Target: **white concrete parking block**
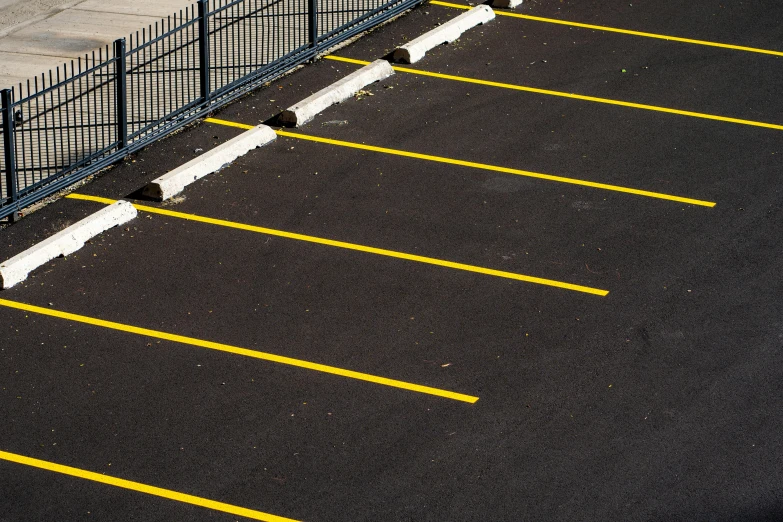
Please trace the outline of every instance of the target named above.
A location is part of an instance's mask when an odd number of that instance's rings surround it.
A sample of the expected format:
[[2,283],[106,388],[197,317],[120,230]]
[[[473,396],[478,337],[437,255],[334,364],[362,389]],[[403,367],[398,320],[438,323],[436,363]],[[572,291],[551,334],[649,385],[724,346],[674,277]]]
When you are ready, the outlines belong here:
[[6,289],[26,279],[31,271],[58,256],[67,256],[83,247],[86,241],[99,234],[111,228],[125,223],[136,217],[137,211],[129,202],[119,201],[70,226],[64,230],[6,261],[0,264],[0,281],[2,288]]
[[429,50],[442,44],[454,42],[467,30],[478,25],[486,23],[495,18],[495,12],[487,5],[479,5],[455,18],[396,49],[392,55],[394,62],[415,63],[422,59]]
[[262,146],[276,139],[276,133],[270,127],[263,125],[258,126],[199,156],[149,183],[143,190],[143,195],[152,198],[160,200],[166,200],[183,191],[186,186],[216,171],[252,150]]
[[394,74],[394,70],[388,62],[383,60],[377,60],[321,90],[282,112],[278,119],[281,124],[287,126],[300,126],[311,120],[318,114],[333,104],[339,103],[349,98],[364,87],[370,84],[384,79]]

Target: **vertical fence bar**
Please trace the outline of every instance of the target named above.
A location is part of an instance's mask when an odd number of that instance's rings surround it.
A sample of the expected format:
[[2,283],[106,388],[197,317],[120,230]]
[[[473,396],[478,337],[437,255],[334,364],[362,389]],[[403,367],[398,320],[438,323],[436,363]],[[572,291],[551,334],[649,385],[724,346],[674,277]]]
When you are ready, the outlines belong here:
[[115,77],[115,94],[117,134],[118,147],[120,150],[128,147],[127,93],[126,40],[123,38],[114,41]]
[[318,0],[308,0],[308,17],[309,21],[308,26],[308,32],[309,44],[312,49],[316,49],[318,41]]
[[200,63],[200,83],[201,97],[205,105],[209,102],[211,92],[210,81],[210,48],[209,37],[208,14],[208,0],[198,0],[198,30]]
[[19,217],[17,181],[16,172],[16,157],[14,129],[14,119],[12,113],[13,96],[11,89],[3,89],[0,93],[2,113],[1,121],[3,130],[4,158],[6,170],[6,187],[8,199],[8,204],[13,206],[13,211],[10,215],[11,222],[15,222]]

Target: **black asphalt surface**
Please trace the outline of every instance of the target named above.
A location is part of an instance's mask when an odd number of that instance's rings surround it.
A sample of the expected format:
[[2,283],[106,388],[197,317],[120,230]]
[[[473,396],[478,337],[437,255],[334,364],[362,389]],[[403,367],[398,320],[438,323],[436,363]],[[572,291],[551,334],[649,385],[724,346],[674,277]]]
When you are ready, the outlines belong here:
[[[370,93],[331,108],[295,132],[714,201],[710,208],[282,137],[190,187],[175,202],[139,204],[606,289],[603,297],[142,212],[134,221],[101,235],[72,256],[52,261],[0,297],[63,311],[273,353],[480,397],[475,405],[0,306],[0,450],[305,521],[783,520],[783,325],[781,244],[783,131],[693,118],[400,73],[367,89]],[[783,58],[500,17],[437,49],[412,68],[783,125]],[[775,2],[598,2],[530,0],[515,12],[769,49],[779,49],[783,4]],[[0,521],[81,520],[240,520],[236,516],[0,460]],[[243,131],[204,122],[146,149],[76,192],[116,199],[130,197],[148,181]],[[222,110],[215,118],[254,125],[359,67],[323,59]],[[462,11],[427,4],[334,54],[371,61]],[[62,199],[0,232],[4,259],[101,207],[99,203]]]

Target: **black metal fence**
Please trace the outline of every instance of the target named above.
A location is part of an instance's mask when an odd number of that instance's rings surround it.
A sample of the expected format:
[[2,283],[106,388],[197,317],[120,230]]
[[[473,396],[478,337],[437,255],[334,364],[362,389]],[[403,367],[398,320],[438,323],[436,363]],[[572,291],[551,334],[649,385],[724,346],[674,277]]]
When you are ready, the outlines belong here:
[[15,87],[0,91],[3,112],[0,122],[0,218],[17,217],[20,210],[93,173],[304,62],[327,49],[398,14],[425,0],[199,0],[197,4],[115,43],[112,50],[107,46]]

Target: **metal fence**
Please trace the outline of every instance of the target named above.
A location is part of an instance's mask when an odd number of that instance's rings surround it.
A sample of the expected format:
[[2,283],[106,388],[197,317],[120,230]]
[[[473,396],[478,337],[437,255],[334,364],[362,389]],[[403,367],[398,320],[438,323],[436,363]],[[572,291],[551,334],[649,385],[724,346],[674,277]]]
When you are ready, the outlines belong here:
[[12,88],[1,90],[2,116],[0,123],[0,218],[16,218],[20,210],[93,173],[304,62],[327,49],[398,14],[425,0],[200,0],[189,8],[116,42],[111,50],[108,46]]

